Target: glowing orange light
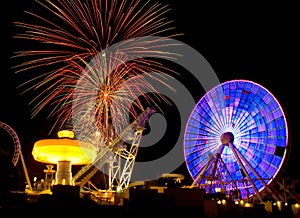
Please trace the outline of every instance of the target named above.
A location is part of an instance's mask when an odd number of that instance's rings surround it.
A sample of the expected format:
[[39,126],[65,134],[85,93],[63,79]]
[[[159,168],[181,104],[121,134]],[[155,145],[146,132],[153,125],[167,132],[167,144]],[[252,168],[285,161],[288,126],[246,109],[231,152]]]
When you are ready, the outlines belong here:
[[73,139],[74,137],[74,132],[69,130],[60,130],[57,134],[59,138],[68,138]]
[[57,164],[57,169],[56,173],[55,184],[68,185],[74,185],[74,181],[72,181],[72,176],[71,165],[77,165],[88,164],[95,160],[97,153],[97,147],[92,144],[85,142],[73,139],[75,133],[66,130],[58,132],[59,139],[45,139],[35,142],[32,152],[32,154],[35,160],[43,163],[52,164]]
[[96,157],[97,152],[95,146],[89,143],[81,141],[71,139],[63,138],[58,139],[46,139],[35,142],[33,149],[32,154],[35,160],[44,163],[51,164],[55,164],[59,161],[71,161],[71,165],[78,165],[91,163]]

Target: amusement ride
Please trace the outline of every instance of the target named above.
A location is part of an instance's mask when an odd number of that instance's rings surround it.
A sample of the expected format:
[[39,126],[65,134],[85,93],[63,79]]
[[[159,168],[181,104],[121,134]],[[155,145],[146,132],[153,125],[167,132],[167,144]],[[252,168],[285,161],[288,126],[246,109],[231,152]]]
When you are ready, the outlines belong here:
[[233,195],[238,199],[248,199],[252,197],[263,201],[262,196],[262,191],[266,190],[270,191],[275,199],[280,200],[285,199],[277,192],[270,190],[270,186],[278,177],[286,163],[290,150],[288,134],[288,124],[283,110],[277,99],[265,88],[259,84],[246,80],[231,80],[218,85],[205,94],[198,102],[191,113],[185,130],[184,147],[184,152],[187,168],[193,180],[192,186],[198,186],[204,188],[207,193],[225,192],[228,195]]

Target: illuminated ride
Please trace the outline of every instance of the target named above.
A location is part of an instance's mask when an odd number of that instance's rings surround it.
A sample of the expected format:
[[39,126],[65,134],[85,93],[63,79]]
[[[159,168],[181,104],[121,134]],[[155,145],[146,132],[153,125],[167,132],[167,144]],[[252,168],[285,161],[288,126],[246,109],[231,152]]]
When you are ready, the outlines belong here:
[[90,163],[96,158],[97,152],[96,148],[93,144],[78,140],[74,139],[74,133],[69,130],[62,130],[58,132],[58,139],[43,139],[35,142],[32,152],[33,158],[37,161],[43,163],[50,164],[56,164],[57,166],[54,185],[74,185],[72,177],[72,165],[82,165]]
[[12,160],[12,164],[16,167],[19,160],[21,157],[21,161],[23,169],[25,176],[26,181],[28,186],[28,191],[32,191],[32,188],[31,183],[29,178],[27,168],[24,159],[21,149],[21,144],[19,138],[17,134],[11,126],[5,123],[0,121],[0,128],[4,130],[9,134],[13,141],[14,147],[14,152],[11,162]]
[[270,190],[269,186],[279,173],[286,159],[289,150],[288,143],[288,132],[287,121],[283,110],[276,98],[266,89],[260,85],[251,81],[243,80],[231,80],[218,85],[205,94],[198,102],[195,106],[190,116],[186,126],[184,138],[184,151],[185,161],[189,172],[193,180],[192,187],[196,186],[205,189],[207,193],[215,193],[222,192],[229,196],[235,196],[236,199],[244,199],[257,198],[262,201],[261,194],[263,190]]
[[[108,191],[124,191],[128,186],[130,181],[133,168],[138,149],[144,128],[149,116],[157,110],[153,107],[149,107],[142,112],[139,116],[107,145],[102,146],[93,162],[90,163],[84,166],[74,175],[73,180],[76,186],[77,184],[82,189],[90,189],[84,185],[91,186],[91,179],[99,170],[104,172],[103,167],[108,164],[109,169],[107,173],[109,178]],[[94,189],[101,192],[101,190],[95,187]]]

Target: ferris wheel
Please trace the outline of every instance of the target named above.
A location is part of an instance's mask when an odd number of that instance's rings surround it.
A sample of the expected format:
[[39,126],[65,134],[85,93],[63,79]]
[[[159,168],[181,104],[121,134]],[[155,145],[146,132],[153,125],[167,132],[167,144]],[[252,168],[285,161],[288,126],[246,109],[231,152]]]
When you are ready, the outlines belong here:
[[289,150],[288,143],[288,130],[287,121],[284,112],[277,99],[264,87],[254,82],[246,80],[231,80],[218,85],[205,94],[198,102],[191,113],[186,126],[184,138],[184,151],[185,161],[189,172],[193,180],[193,185],[203,187],[207,193],[215,193],[220,191],[227,194],[238,193],[240,199],[247,199],[256,195],[261,200],[260,194],[275,178],[281,170],[287,156]]

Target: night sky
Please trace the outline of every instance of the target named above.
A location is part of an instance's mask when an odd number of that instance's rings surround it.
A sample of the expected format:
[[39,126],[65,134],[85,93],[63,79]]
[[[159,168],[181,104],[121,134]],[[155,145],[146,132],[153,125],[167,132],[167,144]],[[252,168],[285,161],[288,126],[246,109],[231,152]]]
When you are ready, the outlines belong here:
[[[299,35],[298,31],[299,23],[299,14],[295,11],[297,6],[286,3],[274,3],[266,4],[250,2],[235,4],[203,3],[207,1],[198,1],[197,5],[190,4],[197,1],[169,1],[171,9],[170,17],[175,20],[175,25],[178,32],[183,33],[178,39],[194,48],[205,57],[216,73],[220,81],[223,82],[234,79],[242,79],[251,80],[260,84],[270,91],[282,105],[289,123],[289,145],[291,150],[287,165],[284,171],[284,176],[299,177],[299,173],[295,169],[300,163],[300,152],[298,135],[300,131],[298,102],[299,86],[296,76],[299,72],[298,60],[299,56]],[[33,10],[32,0],[10,0],[1,6],[2,10],[0,22],[1,26],[1,43],[0,98],[1,102],[0,113],[0,121],[9,125],[15,130],[19,137],[24,157],[30,177],[44,175],[42,171],[46,168],[44,164],[39,163],[33,160],[31,153],[34,142],[40,139],[49,138],[49,131],[52,120],[47,118],[48,113],[42,113],[32,119],[30,115],[31,106],[29,106],[30,96],[21,96],[17,89],[20,79],[10,68],[12,64],[12,52],[18,49],[12,37],[16,30],[12,21],[22,20],[22,10],[27,9]],[[204,93],[187,76],[181,79],[189,85],[195,99],[200,99]],[[184,165],[177,171],[188,175]]]

